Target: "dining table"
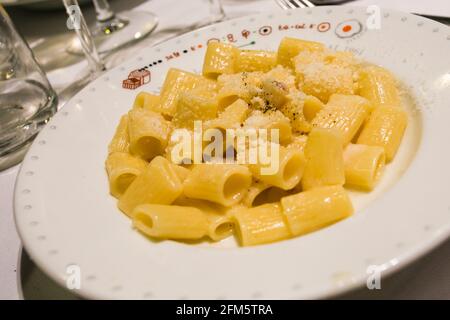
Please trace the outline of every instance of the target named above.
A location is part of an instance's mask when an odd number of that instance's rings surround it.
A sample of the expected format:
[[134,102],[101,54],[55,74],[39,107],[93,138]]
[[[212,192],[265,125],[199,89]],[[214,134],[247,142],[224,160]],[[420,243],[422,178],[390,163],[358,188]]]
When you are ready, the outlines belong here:
[[[88,65],[83,56],[67,52],[65,45],[75,37],[74,32],[66,28],[67,17],[62,7],[49,10],[7,5],[6,9],[18,29],[30,46],[59,97],[59,108],[64,108],[64,104],[77,92],[71,85],[86,74]],[[0,299],[81,299],[77,295],[60,286],[49,277],[34,264],[23,247],[15,227],[13,202],[15,181],[20,168],[20,163],[0,172]],[[381,279],[381,289],[370,290],[365,286],[332,298],[341,299],[450,299],[450,238],[434,250],[397,272]],[[122,49],[107,53],[103,57],[107,69],[117,66],[138,51],[182,33],[194,24],[207,20],[210,13],[208,1],[202,0],[179,1],[173,0],[115,0],[110,2],[114,11],[119,13],[124,10],[139,10],[153,12],[159,19],[158,27],[146,38]],[[357,0],[343,2],[338,5],[353,6],[362,6],[377,5],[422,15],[435,19],[450,26],[450,1],[446,0],[425,1],[421,0]],[[283,10],[274,0],[222,0],[226,20],[242,16],[263,12]],[[95,22],[95,13],[92,3],[88,1],[80,7],[89,25]]]

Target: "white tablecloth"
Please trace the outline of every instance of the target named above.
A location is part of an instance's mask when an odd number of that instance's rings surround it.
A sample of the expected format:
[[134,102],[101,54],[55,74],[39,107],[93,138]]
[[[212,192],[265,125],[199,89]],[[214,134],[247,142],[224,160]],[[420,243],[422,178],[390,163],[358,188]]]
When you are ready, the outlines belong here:
[[[21,244],[15,229],[13,217],[13,189],[19,166],[0,172],[0,299],[43,298],[74,298],[66,290],[58,286],[41,272],[26,256],[21,259]],[[387,279],[383,279],[382,290],[370,291],[364,288],[347,294],[340,298],[405,298],[418,299],[425,298],[450,299],[450,240],[442,245],[424,258]],[[47,71],[50,80],[55,89],[59,92],[77,77],[86,65],[83,61],[55,66],[52,60],[46,60],[45,48],[55,50],[54,43],[61,43],[61,39],[71,36],[64,27],[66,17],[62,11],[50,12],[33,12],[14,9],[9,9],[11,16],[33,48]],[[163,31],[173,27],[197,22],[208,15],[207,1],[201,0],[186,1],[164,0],[155,0],[151,1],[135,0],[119,1],[112,1],[113,7],[119,11],[132,8],[152,11],[158,15],[160,22],[155,33],[134,47],[111,57],[109,64],[117,64],[137,49],[174,34]],[[450,17],[450,0],[434,0],[430,1],[418,0],[358,0],[344,5],[365,5],[375,4],[400,10],[424,14]],[[281,9],[271,0],[253,0],[243,1],[224,0],[223,4],[228,17],[233,17],[260,12]],[[83,10],[88,20],[92,21],[94,14],[91,7],[84,7]]]

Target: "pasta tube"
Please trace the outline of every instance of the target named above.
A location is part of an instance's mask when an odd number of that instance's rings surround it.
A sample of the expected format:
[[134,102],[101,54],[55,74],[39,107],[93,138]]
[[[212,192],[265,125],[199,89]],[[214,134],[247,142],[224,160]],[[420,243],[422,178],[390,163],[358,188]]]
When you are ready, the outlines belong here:
[[359,74],[359,80],[358,84],[359,88],[359,95],[371,101],[376,105],[400,106],[400,100],[395,79],[389,71],[379,66],[370,66],[361,70]]
[[344,151],[345,179],[346,180],[345,184],[351,186],[367,190],[372,190],[382,175],[385,165],[385,153],[383,147],[355,144],[349,144]]
[[189,207],[170,205],[144,204],[137,206],[132,212],[133,226],[141,232],[148,236],[155,238],[166,239],[196,240],[202,238],[206,235],[208,226],[208,221],[204,213],[194,207]]
[[199,120],[208,120],[217,117],[217,101],[214,96],[207,92],[202,92],[198,90],[192,90],[192,91],[181,93],[178,100],[176,110],[173,116],[173,123],[178,127],[191,129],[192,130],[194,126],[194,121]]
[[282,214],[280,206],[277,202],[276,204],[267,204],[251,208],[241,208],[234,211],[233,216],[236,222],[236,229],[239,241],[242,246],[249,246],[263,244],[290,238],[290,233]]
[[232,235],[234,230],[234,221],[228,213],[227,215],[225,207],[216,204],[208,201],[188,198],[184,197],[181,197],[175,201],[174,205],[179,205],[198,208],[200,210],[205,214],[208,221],[207,235],[214,241],[219,241],[224,239]]
[[309,95],[307,95],[304,100],[303,113],[306,120],[310,122],[314,119],[318,112],[322,110],[325,106],[321,101],[321,100],[313,96]]
[[226,206],[231,206],[241,201],[251,184],[251,175],[248,169],[244,166],[232,164],[199,164],[194,166],[184,183],[184,193],[187,197],[191,198],[207,200]]
[[158,156],[152,160],[152,161],[140,175],[130,184],[128,188],[119,200],[118,205],[119,209],[127,215],[130,215],[135,207],[141,204],[170,204],[182,194],[183,189],[182,184],[175,171],[172,164],[166,159],[160,156]]
[[211,78],[216,78],[222,74],[230,74],[235,72],[234,65],[236,58],[239,53],[239,49],[230,44],[225,43],[221,42],[210,42],[207,47],[203,67],[203,76]]
[[329,185],[343,185],[345,182],[345,175],[343,159],[343,147],[341,133],[335,129],[326,129],[314,128],[310,134],[305,149],[306,165],[301,183],[304,191],[317,187]]
[[252,72],[256,71],[267,72],[276,66],[277,57],[275,52],[259,50],[240,50],[236,58],[235,63],[235,72]]
[[297,150],[286,148],[282,146],[279,146],[278,166],[273,173],[269,173],[263,169],[273,168],[274,164],[272,163],[268,164],[268,165],[260,163],[254,164],[249,164],[249,168],[255,178],[269,185],[278,187],[284,190],[292,189],[294,187],[299,183],[303,175],[305,169],[306,161],[303,153]]
[[128,115],[123,115],[120,120],[119,124],[116,129],[115,133],[108,147],[108,153],[110,154],[116,152],[123,152],[125,153],[129,151],[129,145],[128,122]]
[[369,101],[358,96],[352,95],[347,95],[335,94],[331,96],[325,108],[320,111],[312,121],[312,126],[319,128],[336,128],[342,135],[344,145],[347,145],[353,138],[369,115],[371,109]]
[[258,180],[254,180],[252,184],[248,189],[248,191],[242,201],[242,204],[248,207],[252,207],[258,198],[262,193],[269,188],[270,188],[270,185]]
[[119,198],[125,192],[128,187],[134,180],[147,166],[147,162],[141,159],[134,157],[127,153],[116,152],[109,155],[107,159],[105,164],[109,180],[110,194],[117,198]]
[[160,101],[160,97],[157,95],[152,94],[145,92],[140,92],[136,97],[133,106],[133,108],[142,108],[147,110],[156,112],[160,112],[160,108],[159,105]]
[[199,75],[173,68],[171,68],[167,73],[160,95],[160,109],[162,113],[172,117],[176,109],[176,104],[181,93],[197,88],[203,88],[204,90],[215,91],[216,89],[216,82],[205,78]]
[[129,122],[128,127],[130,142],[129,152],[146,160],[150,160],[164,152],[164,148],[167,146],[168,138],[170,131],[170,125],[168,121],[163,118],[163,116],[157,113],[143,109],[132,109],[129,113]]
[[384,147],[387,162],[391,161],[394,157],[399,147],[404,134],[404,132],[407,126],[407,113],[401,109],[388,106],[380,106],[373,111],[357,140],[357,144],[364,144],[374,146],[379,146]]
[[293,68],[294,66],[292,61],[292,57],[293,58],[303,51],[319,52],[324,50],[326,48],[323,44],[316,42],[286,37],[281,40],[278,48],[277,57],[277,63],[282,65],[286,67]]
[[282,198],[281,201],[282,211],[287,223],[289,229],[293,236],[299,236],[322,228],[328,225],[350,216],[353,212],[353,208],[350,200],[346,192],[342,186],[329,186],[317,188]]

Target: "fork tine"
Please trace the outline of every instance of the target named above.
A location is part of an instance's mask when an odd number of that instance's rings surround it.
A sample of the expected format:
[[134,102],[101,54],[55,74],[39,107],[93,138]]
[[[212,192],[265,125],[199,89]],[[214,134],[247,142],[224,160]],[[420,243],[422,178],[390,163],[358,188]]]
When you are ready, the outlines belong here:
[[286,5],[288,8],[288,9],[292,9],[299,8],[289,0],[286,0],[284,1]]
[[285,1],[281,0],[276,0],[277,4],[284,10],[286,10],[291,9],[286,5]]
[[298,0],[287,0],[292,4],[293,4],[295,8],[306,8],[306,6],[302,1]]
[[311,8],[316,6],[310,1],[308,0],[298,0],[302,2],[306,5],[306,6]]

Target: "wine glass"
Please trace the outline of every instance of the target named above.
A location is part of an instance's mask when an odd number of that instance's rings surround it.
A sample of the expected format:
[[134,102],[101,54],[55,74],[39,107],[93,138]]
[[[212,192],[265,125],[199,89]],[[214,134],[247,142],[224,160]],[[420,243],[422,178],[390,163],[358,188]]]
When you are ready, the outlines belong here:
[[[98,53],[102,54],[119,49],[134,42],[141,40],[153,31],[156,27],[158,23],[157,17],[152,12],[138,11],[126,11],[116,14],[111,8],[107,0],[93,0],[96,16],[96,23],[90,27],[92,38],[97,48]],[[81,54],[82,50],[79,42],[72,42],[67,49],[70,53]]]

